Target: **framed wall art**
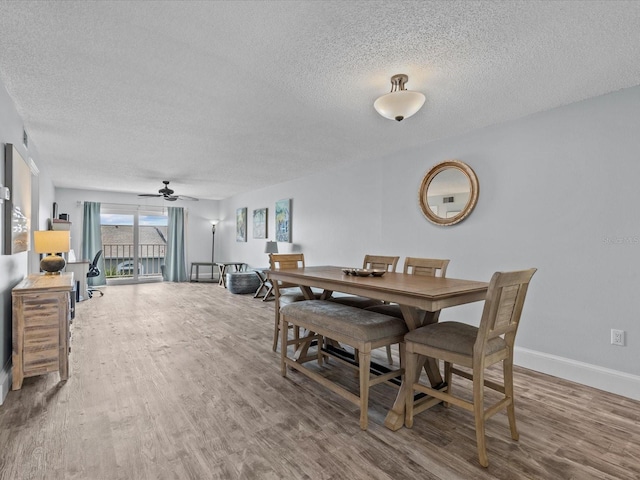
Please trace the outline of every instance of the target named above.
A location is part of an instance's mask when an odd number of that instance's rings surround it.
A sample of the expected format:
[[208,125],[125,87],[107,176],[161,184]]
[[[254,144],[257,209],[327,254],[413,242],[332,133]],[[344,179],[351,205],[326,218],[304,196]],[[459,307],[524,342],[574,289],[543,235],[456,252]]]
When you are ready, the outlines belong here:
[[276,202],[275,207],[275,214],[276,242],[291,242],[291,199],[284,199]]
[[11,198],[4,201],[4,225],[3,254],[10,255],[29,250],[30,243],[31,197],[31,170],[16,148],[11,144],[5,144],[5,186],[9,188]]
[[258,239],[267,239],[268,208],[263,208],[261,209],[257,209],[253,211],[253,238]]
[[247,208],[245,207],[243,208],[238,208],[236,211],[236,242],[247,242]]

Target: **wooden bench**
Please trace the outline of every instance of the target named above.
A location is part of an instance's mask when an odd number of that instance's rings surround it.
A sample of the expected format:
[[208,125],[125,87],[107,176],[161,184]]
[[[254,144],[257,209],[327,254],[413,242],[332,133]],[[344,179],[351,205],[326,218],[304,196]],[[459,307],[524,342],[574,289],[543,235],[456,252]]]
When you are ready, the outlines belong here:
[[[403,319],[323,300],[310,300],[290,304],[282,307],[280,312],[281,354],[281,375],[286,377],[287,365],[300,372],[360,407],[360,427],[366,431],[368,423],[368,399],[370,386],[389,381],[404,375],[404,336],[408,331]],[[307,361],[317,360],[321,366],[325,357],[331,357],[347,365],[352,364],[322,348],[325,338],[353,347],[356,352],[356,368],[359,368],[359,396],[303,365]],[[400,360],[401,368],[373,376],[370,372],[371,350],[396,343],[400,344]],[[307,336],[289,340],[287,333],[290,325],[301,327],[309,331]],[[313,340],[319,342],[316,356],[307,356],[307,350]],[[297,352],[292,356],[288,356],[289,345],[295,345]]]

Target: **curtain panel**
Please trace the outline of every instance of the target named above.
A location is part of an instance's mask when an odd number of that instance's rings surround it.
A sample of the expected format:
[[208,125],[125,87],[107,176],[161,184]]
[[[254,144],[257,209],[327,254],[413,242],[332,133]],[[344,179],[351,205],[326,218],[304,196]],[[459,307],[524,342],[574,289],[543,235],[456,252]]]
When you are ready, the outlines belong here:
[[[100,207],[100,202],[84,202],[83,232],[82,239],[83,251],[83,258],[87,259],[92,262],[99,251],[103,249],[101,234]],[[98,261],[98,268],[100,272],[99,276],[87,278],[88,285],[95,286],[106,285],[104,255],[101,255]]]
[[184,224],[184,209],[181,207],[168,207],[168,221],[167,246],[165,256],[165,266],[163,274],[164,281],[180,282],[184,282],[188,280],[185,255]]

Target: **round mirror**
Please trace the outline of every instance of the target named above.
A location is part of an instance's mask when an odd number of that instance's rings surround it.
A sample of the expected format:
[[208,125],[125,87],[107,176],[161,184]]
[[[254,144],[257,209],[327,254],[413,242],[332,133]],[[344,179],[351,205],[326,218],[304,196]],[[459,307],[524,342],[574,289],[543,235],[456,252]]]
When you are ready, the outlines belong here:
[[466,164],[457,160],[449,160],[440,163],[431,168],[422,180],[419,191],[419,201],[422,211],[428,220],[438,225],[448,226],[458,223],[468,216],[474,208],[477,202],[479,191],[478,181],[474,171]]

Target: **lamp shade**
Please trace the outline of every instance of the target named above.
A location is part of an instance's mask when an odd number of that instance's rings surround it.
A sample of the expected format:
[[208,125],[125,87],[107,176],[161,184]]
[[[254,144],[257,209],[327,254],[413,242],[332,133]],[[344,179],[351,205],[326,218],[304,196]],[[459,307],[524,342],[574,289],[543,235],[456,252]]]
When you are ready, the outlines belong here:
[[269,254],[274,253],[278,253],[278,249],[277,242],[273,241],[266,241],[265,253]]
[[44,254],[51,253],[68,252],[70,249],[70,231],[57,231],[49,230],[47,231],[34,231],[34,248],[37,253]]
[[37,254],[49,254],[42,259],[40,263],[40,267],[46,274],[58,274],[66,265],[65,259],[54,253],[67,252],[70,250],[70,231],[51,231],[34,231],[34,248]]
[[425,102],[425,97],[422,93],[406,90],[402,90],[389,93],[378,98],[374,103],[374,107],[379,114],[386,118],[399,121],[412,116],[419,111]]

